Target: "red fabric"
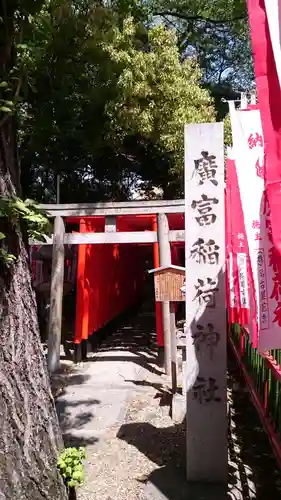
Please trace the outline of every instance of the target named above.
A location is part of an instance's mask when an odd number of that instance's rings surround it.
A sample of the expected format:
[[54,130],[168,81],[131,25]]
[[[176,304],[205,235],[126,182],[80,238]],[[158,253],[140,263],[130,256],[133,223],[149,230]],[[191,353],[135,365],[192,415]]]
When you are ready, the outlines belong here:
[[[234,162],[228,158],[226,164],[227,174],[227,178],[225,194],[225,214],[226,236],[226,294],[228,310],[228,317],[229,323],[239,323],[240,319],[240,307],[239,292],[237,266],[235,265],[236,259],[234,258],[232,234],[232,218],[231,210],[233,210],[232,199],[231,195],[232,169]],[[231,283],[232,279],[232,291],[230,291]]]
[[265,177],[267,196],[271,212],[272,230],[273,241],[280,254],[281,248],[281,220],[280,216],[281,196],[280,184],[281,176],[281,94],[270,37],[264,0],[248,0],[248,10],[251,34],[258,97],[263,129],[265,148]]
[[[232,252],[231,241],[230,212],[229,214],[230,208],[230,195],[229,186],[227,181],[224,195],[225,201],[225,249],[226,271],[226,278],[225,282],[226,292],[226,298],[228,317],[228,322],[231,324],[236,322],[235,314],[231,305],[230,290],[230,282],[232,274],[232,270],[230,268],[230,256]],[[228,164],[229,159],[226,163]],[[228,168],[226,164],[226,169]]]
[[[236,322],[245,327],[249,327],[252,343],[255,348],[257,345],[257,327],[256,314],[257,308],[256,304],[252,273],[249,255],[249,251],[239,188],[235,164],[234,160],[227,159],[227,175],[226,198],[226,241],[227,263],[227,294],[230,322]],[[247,279],[248,285],[247,290],[248,302],[247,307],[243,306],[241,299],[241,288],[239,282],[239,275],[238,262],[240,257],[246,255],[247,269]],[[230,274],[230,254],[232,254],[234,283],[234,290],[236,298],[236,307],[231,307],[230,300],[229,286]]]
[[249,307],[243,307],[243,301],[241,295],[241,288],[239,282],[239,274],[238,261],[239,257],[246,254],[247,262],[247,275],[248,287],[246,291],[248,298],[248,304],[250,300],[249,285],[249,269],[250,265],[249,258],[249,252],[243,214],[240,194],[236,170],[234,161],[230,161],[228,174],[230,178],[231,192],[231,236],[234,259],[234,272],[238,279],[239,299],[239,323],[244,326],[249,326],[250,320]]

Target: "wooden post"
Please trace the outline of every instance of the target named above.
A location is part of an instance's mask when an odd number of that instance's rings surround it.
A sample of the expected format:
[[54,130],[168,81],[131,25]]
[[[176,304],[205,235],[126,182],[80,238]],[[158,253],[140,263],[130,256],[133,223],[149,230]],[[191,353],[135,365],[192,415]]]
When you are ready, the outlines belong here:
[[250,97],[250,102],[252,105],[256,105],[257,101],[257,97],[256,92],[255,90],[252,90]]
[[105,219],[105,232],[110,232],[110,233],[114,232],[115,234],[116,230],[116,217],[114,216],[106,216]]
[[48,368],[50,373],[54,372],[58,369],[60,360],[61,330],[62,322],[62,307],[63,297],[64,275],[64,241],[65,227],[62,217],[56,216],[54,223],[54,234],[52,260],[51,290],[50,297],[50,310],[48,330]]
[[59,204],[60,202],[60,176],[61,175],[57,174],[56,179],[56,203]]
[[[162,364],[163,359],[162,355],[164,347],[163,331],[162,306],[161,302],[155,300],[155,308],[156,330],[157,338],[158,354],[162,353],[161,354],[160,359]],[[154,268],[160,267],[160,261],[159,250],[158,237],[157,240],[153,245],[153,264]],[[157,220],[157,216],[154,216],[152,222],[152,229],[157,235],[157,226],[158,228]]]
[[[76,291],[77,289],[76,302],[76,315],[75,326],[74,349],[74,357],[75,363],[81,362],[83,357],[82,352],[82,344],[84,337],[88,337],[89,311],[89,291],[86,282],[85,274],[87,254],[87,248],[86,244],[80,244],[78,249],[77,262]],[[80,234],[86,233],[86,224],[84,219],[80,219],[79,230],[80,228]]]
[[[173,343],[171,337],[173,335],[175,335],[175,318],[174,314],[170,315],[170,306],[169,302],[163,302],[162,305],[163,329],[164,331],[164,356],[165,370],[167,375],[172,375],[172,360],[175,365],[176,368],[177,357],[172,350]],[[169,227],[167,215],[162,213],[157,215],[158,229],[158,240],[159,246],[160,266],[167,265],[171,265],[171,252],[169,240]]]
[[170,334],[171,356],[171,376],[172,388],[172,392],[174,395],[177,391],[177,340],[176,336],[175,319],[175,313],[173,303],[170,302]]
[[240,109],[247,109],[248,103],[248,99],[247,94],[246,92],[242,92],[241,95],[241,102]]
[[186,370],[187,396],[187,478],[191,481],[219,482],[227,486],[228,470],[227,436],[228,424],[227,416],[226,375],[227,362],[226,353],[225,247],[224,160],[223,123],[185,125],[185,186],[186,262],[186,334],[187,356]]
[[181,348],[182,360],[182,393],[185,398],[187,393],[186,374],[186,347],[182,349]]

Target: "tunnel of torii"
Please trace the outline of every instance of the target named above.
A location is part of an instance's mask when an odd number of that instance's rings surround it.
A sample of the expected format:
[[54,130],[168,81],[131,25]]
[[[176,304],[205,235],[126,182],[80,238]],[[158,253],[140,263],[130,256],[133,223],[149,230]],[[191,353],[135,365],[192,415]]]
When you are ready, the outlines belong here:
[[[146,275],[144,264],[145,248],[153,246],[153,268],[170,264],[183,265],[179,249],[183,248],[185,239],[184,224],[184,200],[161,200],[145,201],[138,201],[85,204],[51,204],[41,205],[48,215],[54,219],[54,232],[43,244],[52,245],[52,270],[50,292],[50,312],[48,332],[48,365],[51,372],[58,368],[60,353],[64,275],[65,245],[78,245],[77,269],[76,316],[74,342],[77,346],[129,307],[136,299]],[[166,317],[163,304],[155,301],[156,330],[158,347],[163,347],[165,326],[171,319]],[[66,232],[66,227],[75,227],[76,231]],[[31,245],[43,245],[33,241]]]

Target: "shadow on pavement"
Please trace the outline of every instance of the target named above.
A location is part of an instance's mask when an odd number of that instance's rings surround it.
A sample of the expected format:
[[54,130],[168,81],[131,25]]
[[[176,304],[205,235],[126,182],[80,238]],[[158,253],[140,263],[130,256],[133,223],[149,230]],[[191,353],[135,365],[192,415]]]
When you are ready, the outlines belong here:
[[[185,444],[186,438],[185,421],[178,425],[162,428],[156,427],[147,422],[141,422],[125,424],[120,427],[117,437],[134,446],[151,461],[155,463],[156,469],[144,480],[145,486],[144,492],[146,500],[249,500],[253,499],[262,500],[276,500],[281,497],[281,474],[278,468],[267,437],[263,429],[242,378],[234,360],[229,356],[228,388],[229,392],[229,433],[228,438],[229,462],[228,489],[215,484],[188,484],[185,478]],[[141,381],[136,384],[149,385],[146,381]],[[159,390],[158,384],[155,384],[155,389]]]
[[54,375],[51,382],[59,421],[65,446],[71,446],[78,447],[96,443],[99,439],[94,436],[89,434],[88,437],[84,432],[79,436],[79,432],[85,425],[93,420],[94,415],[91,409],[94,405],[99,405],[100,401],[93,398],[85,400],[70,399],[66,391],[68,387],[83,385],[90,377],[87,375],[73,372],[73,366],[72,369],[61,372]]
[[185,478],[185,421],[180,424],[171,426],[166,428],[157,428],[148,423],[142,423],[126,424],[121,427],[118,433],[117,437],[136,447],[142,453],[158,466],[145,480],[146,485],[144,490],[145,498],[152,500],[220,500],[232,499],[232,497],[228,495],[226,489],[217,484],[188,484]]

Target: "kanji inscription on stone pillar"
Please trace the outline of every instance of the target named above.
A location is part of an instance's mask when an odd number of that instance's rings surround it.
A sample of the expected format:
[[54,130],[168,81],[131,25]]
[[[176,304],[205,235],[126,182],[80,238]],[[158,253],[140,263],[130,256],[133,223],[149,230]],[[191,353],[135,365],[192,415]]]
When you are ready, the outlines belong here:
[[185,182],[186,286],[185,290],[186,300],[187,374],[188,380],[186,380],[187,396],[187,479],[193,481],[210,481],[227,483],[227,413],[226,390],[226,311],[225,288],[225,230],[224,207],[224,158],[223,123],[185,125]]

